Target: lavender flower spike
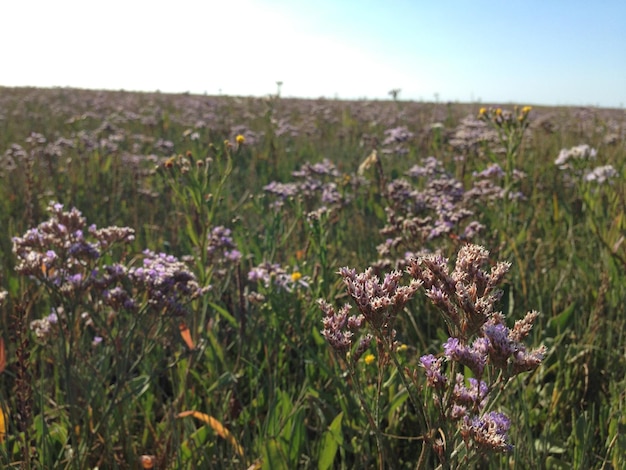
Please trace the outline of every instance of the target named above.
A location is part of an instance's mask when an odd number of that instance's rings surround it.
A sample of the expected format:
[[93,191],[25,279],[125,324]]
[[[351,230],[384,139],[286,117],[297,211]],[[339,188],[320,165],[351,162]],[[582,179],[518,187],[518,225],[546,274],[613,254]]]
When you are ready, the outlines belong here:
[[466,418],[462,431],[462,435],[466,438],[470,438],[480,450],[506,452],[511,451],[513,447],[509,442],[508,432],[511,424],[510,419],[502,413],[495,412],[491,412],[481,417]]

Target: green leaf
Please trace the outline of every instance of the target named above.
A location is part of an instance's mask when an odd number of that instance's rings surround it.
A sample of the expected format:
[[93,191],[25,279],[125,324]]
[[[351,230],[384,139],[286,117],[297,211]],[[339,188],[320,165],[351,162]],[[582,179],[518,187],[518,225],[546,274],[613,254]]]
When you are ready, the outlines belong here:
[[52,423],[48,429],[50,439],[58,443],[59,447],[63,447],[67,444],[69,436],[66,428],[58,423]]
[[305,414],[304,412],[304,408],[299,408],[289,419],[282,433],[282,437],[288,444],[289,454],[289,458],[291,465],[296,466],[303,446],[305,442],[306,435],[306,431],[304,423]]
[[191,433],[187,439],[181,444],[180,451],[184,461],[193,462],[198,462],[200,455],[200,449],[207,451],[214,445],[211,441],[212,435],[208,426],[202,426]]
[[262,470],[289,470],[289,467],[283,456],[284,454],[280,445],[277,439],[270,439],[265,445],[263,449],[263,459]]
[[110,171],[111,167],[113,162],[111,157],[107,157],[102,161],[101,166],[100,172],[102,173],[106,173]]
[[273,437],[281,435],[283,426],[285,425],[285,421],[291,412],[293,407],[288,393],[281,390],[277,390],[275,400],[271,407],[271,409],[267,423],[267,434]]
[[563,331],[566,327],[570,325],[572,319],[572,315],[575,309],[576,304],[572,302],[569,306],[556,316],[551,318],[548,322],[548,326],[549,330],[558,332]]
[[150,376],[146,375],[141,375],[131,379],[127,382],[125,389],[126,393],[123,395],[125,400],[132,397],[135,401],[136,400],[148,391],[150,390],[151,383],[150,380]]
[[406,389],[403,390],[395,394],[395,395],[387,406],[388,414],[388,420],[391,421],[395,412],[405,403],[409,396],[409,395]]
[[546,470],[564,470],[572,468],[570,463],[565,462],[562,460],[553,456],[548,456],[546,459]]
[[340,412],[335,418],[323,435],[320,450],[318,462],[318,470],[327,470],[332,467],[337,451],[340,445],[343,445],[343,439],[342,426],[343,412]]
[[194,220],[190,217],[186,217],[186,232],[189,238],[194,246],[198,246],[198,236],[195,229],[193,221]]
[[209,302],[209,305],[232,326],[236,328],[238,328],[239,325],[236,319],[224,308],[212,302]]

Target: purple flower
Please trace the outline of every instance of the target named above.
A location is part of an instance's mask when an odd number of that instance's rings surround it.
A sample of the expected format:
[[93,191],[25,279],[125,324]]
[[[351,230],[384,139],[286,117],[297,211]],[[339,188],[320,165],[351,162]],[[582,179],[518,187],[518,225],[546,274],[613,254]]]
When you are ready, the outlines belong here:
[[421,366],[425,369],[428,385],[440,390],[444,388],[447,382],[447,378],[442,373],[442,358],[438,358],[431,354],[420,357]]
[[470,368],[477,377],[481,377],[487,362],[487,352],[484,338],[477,338],[471,347],[468,347],[460,342],[458,338],[449,338],[443,346],[444,348],[444,353],[447,358]]
[[420,281],[412,280],[408,286],[401,286],[399,282],[402,276],[401,272],[395,271],[386,275],[382,283],[374,273],[372,268],[368,268],[365,272],[357,274],[355,269],[342,267],[339,271],[348,292],[367,321],[373,328],[385,330],[388,335],[393,335],[391,327],[397,315],[404,307],[421,285]]
[[507,452],[511,451],[513,447],[509,442],[508,432],[511,424],[509,419],[505,414],[497,412],[491,412],[481,417],[466,418],[463,434],[471,438],[480,450]]
[[465,385],[465,377],[461,374],[457,374],[456,378],[456,382],[454,386],[452,399],[456,403],[467,407],[475,411],[483,409],[487,402],[489,390],[487,383],[470,377],[468,380],[469,387]]
[[270,193],[286,199],[287,198],[296,196],[299,192],[299,188],[297,184],[293,183],[281,183],[274,181],[263,187],[263,190]]
[[484,170],[480,172],[472,172],[472,176],[477,179],[502,178],[506,175],[500,166],[500,165],[494,163],[490,165]]
[[[337,180],[341,175],[333,163],[326,159],[323,162],[312,164],[308,162],[304,163],[300,169],[291,173],[298,181],[287,183],[281,183],[274,181],[264,187],[265,191],[278,197],[282,200],[293,198],[297,198],[305,202],[310,211],[322,204],[337,206],[343,206],[347,201],[346,197],[338,189],[338,185]],[[273,206],[278,209],[282,206],[274,201]]]
[[612,165],[606,165],[597,167],[590,171],[586,173],[584,177],[584,181],[597,183],[598,184],[602,184],[615,178],[619,175],[618,173]]
[[488,324],[483,327],[484,336],[489,339],[489,355],[492,362],[497,366],[501,368],[505,367],[509,358],[515,350],[515,346],[509,337],[509,330],[504,324]]
[[76,274],[69,276],[67,280],[72,284],[75,286],[76,286],[80,285],[83,278],[83,274],[81,273],[76,273]]
[[225,251],[224,254],[225,258],[235,263],[240,261],[242,257],[242,253],[235,249],[234,249],[230,251]]
[[322,322],[324,327],[321,332],[322,335],[336,351],[345,354],[351,349],[354,343],[353,337],[362,324],[362,316],[358,316],[350,315],[351,306],[347,304],[337,311],[328,303],[321,299],[317,301],[324,315]]
[[222,226],[215,226],[208,235],[207,254],[207,263],[211,265],[213,270],[213,274],[217,279],[225,278],[229,270],[241,260],[241,252],[236,249],[236,245],[231,235],[231,230]]
[[341,176],[335,165],[328,159],[324,159],[323,161],[315,164],[311,164],[307,162],[303,164],[300,170],[291,172],[293,176],[310,180],[311,177],[315,175],[322,176],[322,175],[336,177]]
[[[144,250],[143,268],[131,268],[128,272],[129,277],[136,287],[147,292],[149,303],[159,311],[164,310],[175,315],[186,314],[185,303],[206,293],[211,287],[200,287],[195,276],[189,269],[186,264],[180,261],[174,256],[163,253],[155,253],[150,250]],[[119,298],[123,303],[128,300]]]
[[554,163],[562,170],[568,169],[572,168],[572,164],[577,164],[577,162],[583,162],[587,160],[594,160],[597,155],[597,150],[586,144],[582,144],[568,149],[562,149]]

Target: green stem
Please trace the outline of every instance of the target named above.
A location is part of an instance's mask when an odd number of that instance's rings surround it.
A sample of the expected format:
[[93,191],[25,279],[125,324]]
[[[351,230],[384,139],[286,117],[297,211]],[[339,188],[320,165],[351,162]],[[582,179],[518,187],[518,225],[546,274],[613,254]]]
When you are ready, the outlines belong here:
[[406,376],[404,368],[400,363],[395,351],[387,338],[377,331],[376,333],[383,343],[386,351],[392,359],[397,371],[413,405],[416,410],[422,434],[424,435],[423,446],[420,458],[422,462],[426,459],[429,452],[430,440],[430,430],[428,424],[428,420],[423,405],[418,399],[410,381]]
[[359,400],[373,431],[375,435],[378,453],[379,467],[380,470],[384,469],[385,458],[381,432],[377,421],[373,415],[365,399],[360,381],[356,372],[350,364],[348,368],[349,373],[355,385],[355,386]]

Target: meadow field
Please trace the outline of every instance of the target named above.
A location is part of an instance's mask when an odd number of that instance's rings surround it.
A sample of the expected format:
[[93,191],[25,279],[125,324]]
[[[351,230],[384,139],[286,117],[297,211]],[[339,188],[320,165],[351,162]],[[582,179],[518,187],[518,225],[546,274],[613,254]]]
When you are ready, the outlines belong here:
[[0,467],[48,469],[416,469],[625,469],[626,457],[626,111],[618,109],[385,101],[295,100],[273,95],[263,98],[0,87]]

